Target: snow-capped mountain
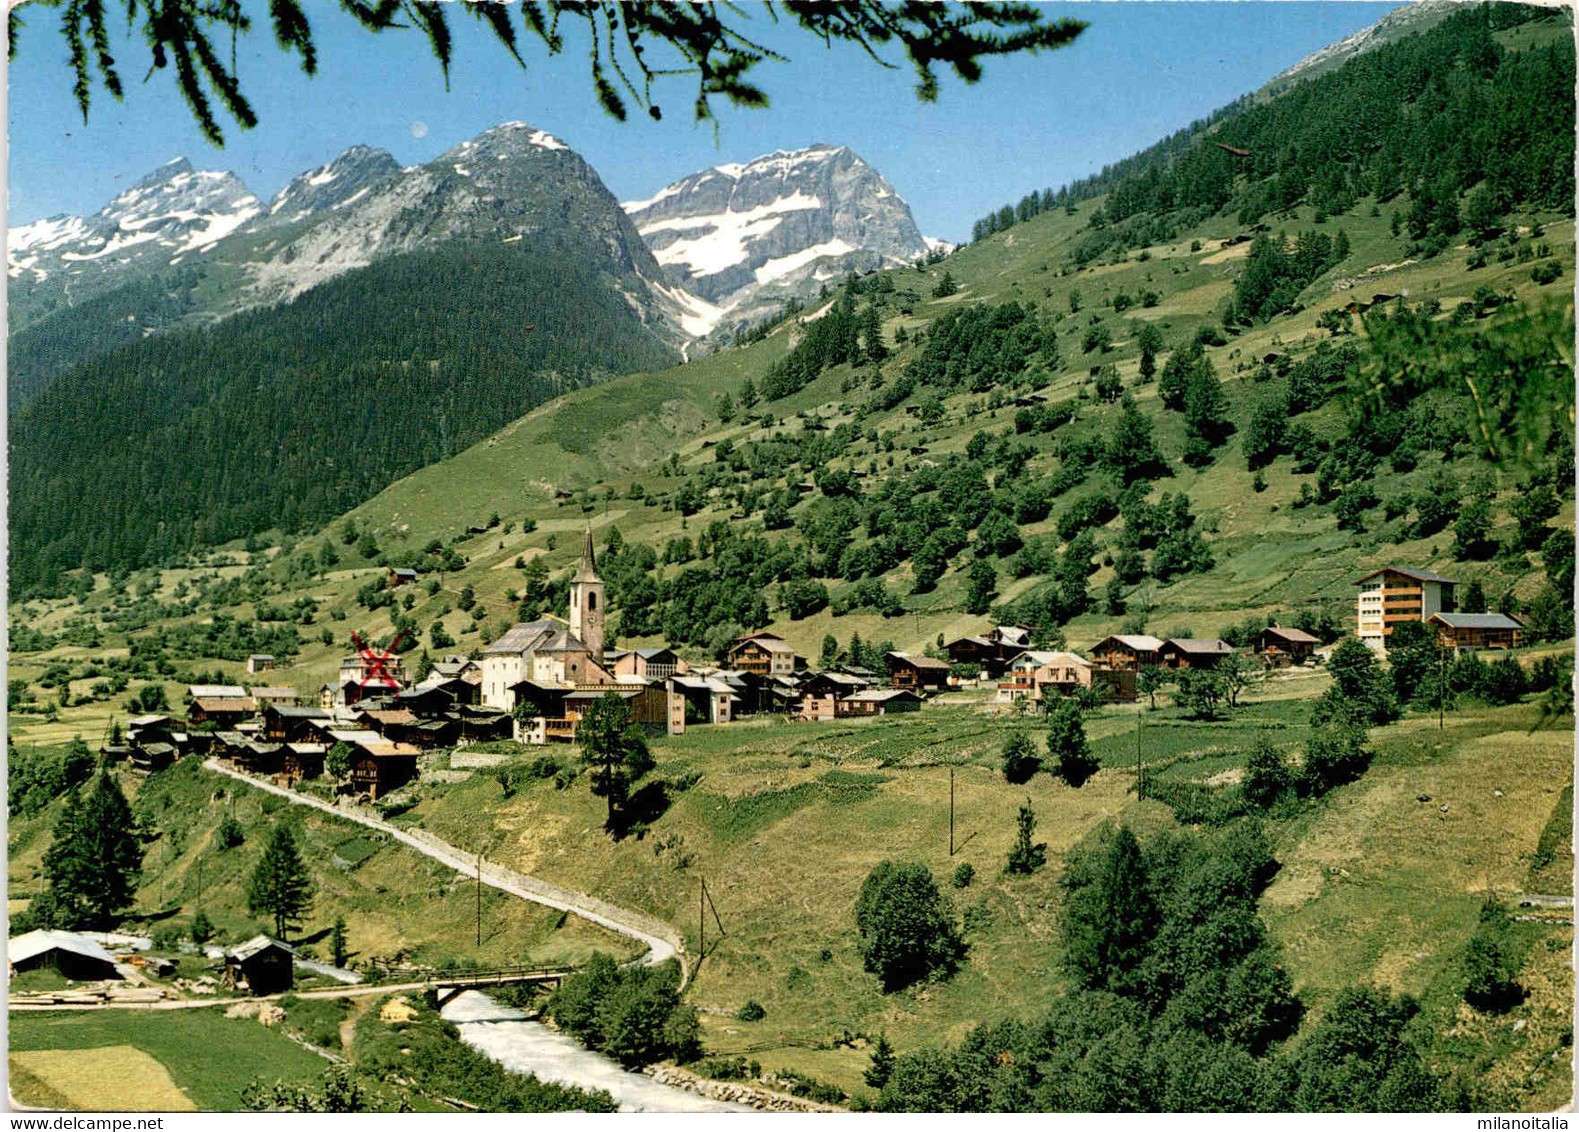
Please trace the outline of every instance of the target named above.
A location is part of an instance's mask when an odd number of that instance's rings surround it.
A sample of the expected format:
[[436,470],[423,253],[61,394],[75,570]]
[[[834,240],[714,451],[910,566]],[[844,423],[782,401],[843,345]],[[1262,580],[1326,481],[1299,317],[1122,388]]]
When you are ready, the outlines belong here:
[[[91,217],[58,216],[8,230],[11,333],[69,315],[78,324],[90,318],[114,317],[116,334],[96,336],[77,325],[64,337],[71,342],[142,335],[292,299],[320,283],[392,255],[436,248],[452,240],[478,240],[509,244],[541,235],[582,254],[660,336],[676,344],[706,332],[715,316],[710,306],[670,284],[638,232],[593,169],[561,140],[523,122],[509,122],[461,143],[429,163],[404,168],[386,151],[358,144],[324,165],[295,176],[266,206],[230,173],[197,171],[181,158],[156,170]],[[181,294],[145,318],[148,288]],[[134,305],[119,301],[120,287],[136,282],[141,289]],[[208,282],[200,291],[174,269],[199,272]],[[83,305],[101,294],[109,302],[103,313]],[[52,367],[66,363],[66,351],[54,350]]]
[[701,300],[691,327],[744,324],[779,308],[787,298],[814,295],[823,282],[846,274],[919,259],[930,251],[905,202],[875,169],[847,147],[818,144],[799,150],[774,152],[743,164],[725,164],[695,173],[667,186],[651,198],[622,205],[662,267],[668,282]]
[[150,258],[169,264],[192,252],[205,252],[262,212],[259,200],[231,173],[194,170],[187,160],[179,157],[149,174],[90,217],[57,216],[8,230],[7,265],[10,278],[41,282],[55,275],[102,275]]

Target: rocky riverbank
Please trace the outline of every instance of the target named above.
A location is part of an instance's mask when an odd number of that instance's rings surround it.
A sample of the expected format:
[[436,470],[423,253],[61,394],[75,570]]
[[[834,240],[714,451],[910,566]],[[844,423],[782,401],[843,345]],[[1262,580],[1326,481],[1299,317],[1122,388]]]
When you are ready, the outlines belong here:
[[839,1112],[848,1111],[839,1107],[822,1104],[737,1081],[721,1081],[703,1077],[674,1066],[647,1066],[641,1071],[661,1084],[695,1093],[710,1100],[744,1106],[763,1112]]

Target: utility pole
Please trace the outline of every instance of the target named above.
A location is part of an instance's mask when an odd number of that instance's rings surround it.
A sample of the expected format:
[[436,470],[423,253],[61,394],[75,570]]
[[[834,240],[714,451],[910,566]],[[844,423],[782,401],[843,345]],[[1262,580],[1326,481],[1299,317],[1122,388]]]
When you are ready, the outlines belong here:
[[950,782],[949,838],[949,857],[953,856],[955,851],[954,842],[955,816],[955,773],[952,765],[949,772]]
[[1445,701],[1446,650],[1438,643],[1439,693],[1438,697],[1439,713],[1439,732],[1443,730],[1445,725],[1444,721]]
[[1144,772],[1142,758],[1141,729],[1144,712],[1144,707],[1139,704],[1137,695],[1137,722],[1135,732],[1135,746],[1137,773],[1137,799],[1144,799]]
[[481,937],[481,885],[482,855],[479,849],[477,856],[476,897],[475,905],[476,909],[476,946],[480,949]]
[[705,913],[706,897],[705,878],[701,878],[701,887],[699,897],[699,952],[697,962],[698,970],[705,955]]

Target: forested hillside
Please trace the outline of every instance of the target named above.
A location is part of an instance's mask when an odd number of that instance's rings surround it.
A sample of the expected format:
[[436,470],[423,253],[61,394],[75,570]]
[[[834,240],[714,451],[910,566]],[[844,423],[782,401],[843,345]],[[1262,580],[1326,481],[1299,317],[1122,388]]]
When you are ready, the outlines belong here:
[[[1309,204],[1322,216],[1342,214],[1365,196],[1384,205],[1408,190],[1407,221],[1412,234],[1438,253],[1463,226],[1483,226],[1512,207],[1566,209],[1574,198],[1573,51],[1569,36],[1571,16],[1563,9],[1488,2],[1455,14],[1433,29],[1376,49],[1265,101],[1248,96],[1143,151],[1059,190],[1034,193],[976,222],[977,239],[1041,212],[1104,197],[1081,251],[1083,260],[1161,240],[1216,212],[1231,211],[1243,225],[1299,204]],[[1516,30],[1547,41],[1533,50],[1513,51],[1497,38]]]
[[[675,357],[572,248],[541,241],[508,245],[473,243],[391,259],[315,289],[287,306],[240,315],[211,328],[136,342],[58,378],[12,418],[10,520],[13,588],[51,590],[61,569],[138,567],[210,544],[273,528],[292,531],[314,528],[404,474],[453,454],[550,397],[611,374],[664,367]],[[90,383],[94,394],[84,399],[78,386]]]

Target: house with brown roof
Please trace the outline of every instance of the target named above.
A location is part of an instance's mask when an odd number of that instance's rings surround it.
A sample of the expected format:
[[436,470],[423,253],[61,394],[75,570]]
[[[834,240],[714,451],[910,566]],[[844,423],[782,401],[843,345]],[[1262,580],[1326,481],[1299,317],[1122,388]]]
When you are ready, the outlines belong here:
[[1303,663],[1311,657],[1322,641],[1313,635],[1299,629],[1270,626],[1257,634],[1253,641],[1253,648],[1256,654],[1268,668],[1286,667],[1294,664]]
[[919,711],[924,701],[921,696],[911,688],[885,688],[875,687],[861,690],[845,697],[839,704],[839,714],[848,717],[875,716]]
[[1162,666],[1171,669],[1211,669],[1236,650],[1223,639],[1175,639],[1166,640],[1158,651],[1159,660]]
[[886,655],[892,687],[912,689],[923,693],[942,691],[947,687],[950,665],[944,660],[919,654],[891,652]]
[[1524,627],[1520,622],[1509,616],[1499,613],[1435,613],[1427,622],[1436,630],[1439,647],[1453,651],[1455,656],[1489,649],[1513,649],[1518,647]]
[[1014,625],[1004,626],[992,626],[984,633],[962,637],[948,643],[945,648],[951,664],[977,664],[989,678],[998,679],[1004,674],[1013,658],[1030,647],[1032,628],[1027,626]]
[[1092,666],[1103,669],[1134,671],[1160,663],[1159,653],[1164,643],[1160,638],[1142,634],[1123,634],[1107,637],[1092,646],[1089,651]]
[[727,662],[731,668],[762,675],[786,675],[794,672],[796,656],[793,647],[775,634],[767,632],[757,632],[737,638],[727,654]]
[[673,649],[665,647],[610,651],[606,653],[604,667],[616,677],[623,676],[663,679],[675,675],[686,675],[689,671],[689,666]]
[[214,724],[221,728],[231,728],[256,714],[258,707],[257,701],[249,697],[229,697],[225,698],[195,698],[189,707],[189,719],[192,724]]
[[1457,581],[1424,569],[1388,566],[1375,570],[1354,581],[1357,588],[1357,635],[1364,645],[1383,652],[1393,626],[1402,621],[1428,621],[1435,613],[1452,612],[1455,608],[1454,593]]
[[860,678],[837,672],[822,672],[813,676],[802,686],[798,717],[804,720],[830,720],[847,713],[840,706],[842,701],[867,687],[867,682]]
[[998,686],[997,702],[1010,703],[1022,700],[1039,702],[1051,696],[1068,695],[1093,686],[1093,668],[1090,662],[1074,653],[1066,651],[1027,650],[1015,657]]

